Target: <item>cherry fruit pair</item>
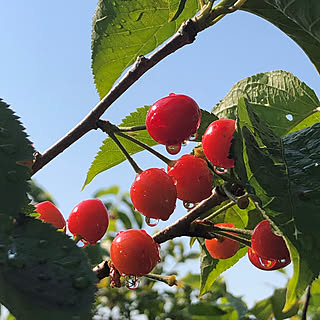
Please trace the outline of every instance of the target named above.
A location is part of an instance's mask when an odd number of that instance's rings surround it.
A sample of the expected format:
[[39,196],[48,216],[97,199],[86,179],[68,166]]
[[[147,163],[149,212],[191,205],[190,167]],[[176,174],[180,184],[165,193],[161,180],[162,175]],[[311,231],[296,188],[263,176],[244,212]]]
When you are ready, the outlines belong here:
[[[78,239],[87,244],[95,245],[104,235],[109,225],[109,219],[107,209],[101,200],[97,199],[90,199],[80,202],[72,211],[68,220],[68,227],[70,232]],[[40,214],[39,219],[45,222],[53,224],[58,229],[66,230],[66,222],[63,216],[53,203],[46,201],[36,205],[36,211]]]

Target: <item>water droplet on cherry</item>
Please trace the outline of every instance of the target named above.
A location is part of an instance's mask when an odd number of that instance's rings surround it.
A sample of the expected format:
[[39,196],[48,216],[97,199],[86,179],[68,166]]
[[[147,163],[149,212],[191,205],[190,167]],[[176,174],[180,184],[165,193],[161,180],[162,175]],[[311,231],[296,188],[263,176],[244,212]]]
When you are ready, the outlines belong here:
[[157,225],[159,221],[159,219],[149,218],[150,217],[145,217],[145,221],[146,223],[149,227],[153,227]]
[[226,173],[227,171],[227,169],[221,167],[215,166],[214,167],[214,172],[217,174],[221,175]]
[[140,281],[136,276],[127,276],[125,282],[125,284],[128,289],[133,290],[137,289],[139,287]]
[[169,154],[174,155],[180,152],[181,148],[181,144],[177,144],[173,145],[166,145],[166,149]]
[[187,202],[183,202],[183,206],[187,209],[193,209],[195,207],[195,203]]
[[197,139],[198,135],[198,133],[196,132],[189,137],[189,141],[195,141]]
[[270,260],[264,259],[260,257],[259,258],[259,263],[265,268],[269,269],[273,267],[276,263],[278,261],[274,260]]
[[177,94],[173,93],[169,93],[169,96],[175,96]]

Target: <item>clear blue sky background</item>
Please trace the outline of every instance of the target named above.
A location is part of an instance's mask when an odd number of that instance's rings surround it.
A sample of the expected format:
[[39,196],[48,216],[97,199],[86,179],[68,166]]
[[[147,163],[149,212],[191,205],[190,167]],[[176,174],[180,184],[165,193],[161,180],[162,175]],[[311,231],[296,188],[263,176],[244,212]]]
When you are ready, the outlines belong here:
[[[34,1],[0,1],[0,24],[0,97],[4,99],[21,118],[36,149],[43,152],[81,120],[99,100],[93,81],[91,70],[91,59],[90,42],[92,17],[96,6],[96,1],[61,0],[49,1],[32,0]],[[250,14],[236,12],[222,20],[212,28],[199,34],[195,43],[178,51],[149,71],[118,100],[112,106],[103,117],[119,124],[122,118],[139,107],[150,104],[171,92],[187,94],[194,98],[202,109],[210,110],[221,99],[225,96],[235,82],[256,73],[280,69],[291,72],[305,82],[320,96],[320,78],[314,67],[300,48],[289,38],[267,22]],[[92,195],[97,189],[117,184],[124,191],[128,190],[134,178],[135,174],[126,163],[100,175],[82,192],[80,191],[86,176],[86,172],[105,137],[101,132],[95,131],[88,134],[55,159],[35,176],[36,181],[52,193],[60,209],[66,217],[76,204]],[[263,272],[256,269],[244,259],[227,273],[228,286],[235,295],[243,295],[251,305],[253,301],[270,295],[274,286],[282,286],[285,282],[285,277],[277,272]],[[142,168],[163,165],[144,153],[135,156]],[[184,213],[180,206],[168,222],[172,222]],[[163,227],[167,224],[163,223],[158,226]],[[161,146],[158,150],[165,151]]]

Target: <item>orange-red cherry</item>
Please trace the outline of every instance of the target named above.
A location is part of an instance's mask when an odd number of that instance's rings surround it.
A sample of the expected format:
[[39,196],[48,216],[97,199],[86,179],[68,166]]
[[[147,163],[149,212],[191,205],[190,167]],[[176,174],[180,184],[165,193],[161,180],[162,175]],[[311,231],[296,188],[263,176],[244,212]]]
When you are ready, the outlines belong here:
[[203,151],[209,161],[215,166],[227,169],[228,168],[234,167],[234,159],[230,158],[230,149],[235,129],[235,120],[231,119],[224,119],[222,118],[211,123],[206,130],[202,137],[202,145]]
[[[234,256],[239,249],[240,245],[239,242],[229,238],[222,236],[222,237],[210,239],[206,239],[205,241],[205,245],[208,251],[213,258],[218,259],[226,259],[231,257]],[[234,224],[230,223],[219,223],[215,225],[217,226],[232,228],[235,228]]]
[[64,232],[66,228],[66,222],[63,216],[56,206],[51,202],[49,201],[45,201],[35,205],[36,211],[40,214],[39,219],[40,219],[45,222],[53,224],[57,229],[62,229]]
[[83,238],[81,239],[85,244],[89,243],[94,246],[105,234],[109,224],[109,219],[107,210],[103,202],[99,199],[89,199],[81,202],[73,209],[68,219],[68,227],[70,231],[75,237],[77,236]]
[[159,247],[160,247],[146,231],[137,229],[131,229],[124,231],[120,231],[112,242],[110,250],[111,261],[120,274],[130,276],[143,276],[151,272],[157,263],[161,261],[159,254]]
[[130,192],[131,199],[134,206],[138,211],[148,218],[167,220],[174,210],[176,205],[177,194],[177,190],[173,180],[163,169],[154,168],[150,168],[137,175],[131,187]]

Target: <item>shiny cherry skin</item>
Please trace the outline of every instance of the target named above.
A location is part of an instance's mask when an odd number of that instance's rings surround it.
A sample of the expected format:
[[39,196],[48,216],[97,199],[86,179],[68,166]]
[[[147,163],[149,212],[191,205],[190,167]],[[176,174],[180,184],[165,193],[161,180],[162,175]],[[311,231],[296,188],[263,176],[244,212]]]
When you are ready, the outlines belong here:
[[146,231],[137,229],[131,229],[124,231],[120,231],[112,242],[110,252],[111,261],[120,274],[126,276],[143,276],[151,272],[157,263],[161,261],[159,254],[159,247],[160,247]]
[[57,229],[62,229],[65,233],[66,226],[66,222],[63,216],[56,206],[51,202],[49,201],[45,201],[35,205],[36,211],[40,214],[39,219],[40,219],[45,222],[53,224]]
[[187,154],[179,158],[176,162],[174,166],[168,170],[168,175],[172,177],[176,181],[177,195],[178,198],[186,202],[195,203],[199,202],[207,198],[211,195],[212,191],[212,186],[213,174],[209,169],[206,161],[193,155]]
[[209,161],[215,166],[227,169],[228,168],[234,167],[234,159],[230,158],[230,149],[234,131],[235,131],[235,120],[231,119],[224,119],[222,118],[211,123],[206,130],[202,137],[202,145],[203,151]]
[[269,271],[281,269],[290,264],[291,260],[290,257],[280,260],[272,260],[266,259],[259,257],[255,251],[250,247],[248,249],[248,257],[251,263],[256,267],[262,270]]
[[268,260],[277,260],[286,259],[290,258],[290,254],[287,247],[283,237],[277,235],[273,233],[269,220],[263,220],[254,228],[251,239],[251,246],[258,256]]
[[138,211],[148,218],[167,220],[174,210],[176,205],[177,194],[177,190],[171,177],[162,169],[154,168],[150,168],[137,175],[137,176],[132,185],[130,191],[130,196],[133,204],[137,211]]
[[105,234],[109,224],[109,219],[107,210],[103,202],[99,199],[89,199],[81,202],[76,206],[75,206],[70,215],[68,221],[68,227],[71,233],[75,236],[80,236],[85,244],[89,243],[94,246]]
[[[234,256],[239,249],[240,245],[239,242],[229,238],[224,237],[220,237],[222,238],[205,239],[205,245],[208,251],[213,258],[218,259],[226,259],[231,257]],[[220,224],[216,224],[216,226],[235,228],[235,226],[231,223],[218,223]]]
[[162,98],[154,103],[148,111],[146,118],[146,127],[148,132],[153,139],[159,143],[167,146],[180,144],[184,141],[189,139],[189,137],[195,134],[200,124],[201,116],[200,108],[194,100],[188,96],[180,94],[171,93],[169,96]]

